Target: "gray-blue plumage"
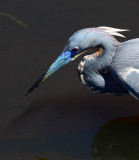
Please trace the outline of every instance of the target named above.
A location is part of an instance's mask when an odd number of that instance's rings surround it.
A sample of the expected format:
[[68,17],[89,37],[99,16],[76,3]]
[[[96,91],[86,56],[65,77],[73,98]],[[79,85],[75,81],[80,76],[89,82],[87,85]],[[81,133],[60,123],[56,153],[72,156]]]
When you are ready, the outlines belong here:
[[[102,55],[97,56],[96,58],[93,53],[92,58],[87,60],[85,60],[84,68],[82,69],[83,71],[79,73],[82,74],[86,85],[94,91],[97,92],[105,93],[118,94],[124,94],[129,93],[138,99],[139,97],[139,39],[135,39],[131,40],[121,43],[117,42],[116,40],[111,37],[105,35],[106,39],[106,41],[103,37],[104,42],[100,42],[99,45],[101,45],[103,49],[104,49]],[[107,73],[104,73],[105,70],[107,70]],[[111,42],[108,41],[110,40]]]
[[32,92],[34,88],[38,86],[43,82],[58,69],[69,62],[69,61],[73,60],[79,56],[79,55],[84,54],[91,51],[92,53],[84,56],[80,63],[78,67],[78,73],[82,83],[89,87],[92,91],[108,94],[127,94],[129,93],[139,100],[139,39],[135,39],[131,40],[121,43],[116,40],[114,36],[125,37],[118,32],[128,31],[127,30],[108,27],[98,27],[96,28],[90,28],[82,29],[74,33],[69,39],[62,54],[58,58],[50,67],[48,71],[44,73],[38,81],[34,83],[34,84],[27,93],[27,95]]
[[128,90],[128,92],[136,98],[139,99],[139,40],[138,38],[136,39],[130,40],[123,43],[121,45],[117,50],[113,58],[112,62],[110,66],[110,70],[115,79],[117,79],[121,85]]
[[[113,37],[114,32],[115,34],[115,29],[111,28],[103,27],[105,28],[93,28],[81,30],[76,33],[70,38],[68,43],[73,45],[73,44],[75,37],[78,38],[82,39],[79,46],[80,46],[82,51],[85,48],[93,48],[97,46],[98,46],[103,49],[103,53],[97,56],[95,56],[95,54],[88,56],[82,60],[83,68],[78,70],[79,75],[83,83],[93,90],[95,92],[107,93],[112,94],[125,94],[129,93],[133,95],[134,97],[139,98],[139,43],[139,39],[135,39],[120,43]],[[81,35],[82,33],[87,31],[86,36],[83,35],[81,36],[85,38],[80,38],[77,34]],[[88,33],[89,34],[90,38],[86,38]],[[109,30],[110,28],[110,32],[105,31],[108,29]],[[93,32],[91,36],[90,32]],[[77,44],[77,40],[75,40],[76,42]],[[69,42],[72,41],[72,43]],[[75,46],[77,45],[76,43]],[[74,48],[73,46],[71,47]]]

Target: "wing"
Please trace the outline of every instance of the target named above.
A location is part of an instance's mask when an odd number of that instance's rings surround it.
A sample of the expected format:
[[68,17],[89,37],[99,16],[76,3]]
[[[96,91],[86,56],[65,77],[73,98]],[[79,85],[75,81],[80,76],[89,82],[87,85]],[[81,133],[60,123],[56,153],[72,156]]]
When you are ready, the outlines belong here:
[[113,60],[111,66],[111,70],[114,76],[127,90],[131,95],[138,99],[139,99],[139,39],[133,39],[135,40],[130,40],[123,43],[122,43],[121,47],[117,50],[113,58]]
[[139,99],[139,69],[133,68],[134,67],[131,67],[127,68],[121,72],[120,71],[120,76],[123,81],[123,83],[126,88],[131,95],[138,99]]

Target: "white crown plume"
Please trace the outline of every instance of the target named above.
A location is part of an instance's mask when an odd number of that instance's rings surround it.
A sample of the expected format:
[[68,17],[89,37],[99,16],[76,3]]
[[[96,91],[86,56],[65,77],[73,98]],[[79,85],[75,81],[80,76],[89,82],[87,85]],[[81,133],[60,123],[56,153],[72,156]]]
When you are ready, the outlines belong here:
[[106,32],[111,35],[113,36],[117,36],[121,37],[126,38],[125,36],[120,33],[117,32],[119,32],[130,31],[127,29],[121,29],[109,27],[103,26],[99,27],[97,27],[103,29],[104,31],[105,32]]

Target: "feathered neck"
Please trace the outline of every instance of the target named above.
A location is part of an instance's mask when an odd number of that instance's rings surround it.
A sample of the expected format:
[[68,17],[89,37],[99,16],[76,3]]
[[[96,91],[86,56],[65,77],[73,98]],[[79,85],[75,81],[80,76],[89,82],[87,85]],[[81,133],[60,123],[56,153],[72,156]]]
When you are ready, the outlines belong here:
[[98,56],[95,54],[92,55],[93,59],[92,65],[95,67],[93,67],[95,72],[100,72],[109,66],[115,53],[115,52],[120,45],[120,41],[119,43],[113,36],[107,35],[108,36],[104,35],[106,36],[101,36],[100,39],[97,39],[98,43],[98,47],[101,48],[102,52],[102,54],[98,54]]

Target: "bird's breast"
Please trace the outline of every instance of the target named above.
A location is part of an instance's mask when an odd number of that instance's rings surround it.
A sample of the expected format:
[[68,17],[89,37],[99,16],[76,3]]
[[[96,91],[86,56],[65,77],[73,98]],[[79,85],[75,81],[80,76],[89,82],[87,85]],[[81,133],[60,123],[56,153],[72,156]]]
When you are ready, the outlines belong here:
[[81,81],[85,86],[84,74],[83,76],[83,70],[85,63],[85,61],[83,60],[79,63],[77,71]]
[[84,56],[80,63],[79,63],[77,71],[79,75],[81,82],[86,85],[84,77],[84,67],[87,61],[91,60],[93,57],[92,55],[88,55]]

